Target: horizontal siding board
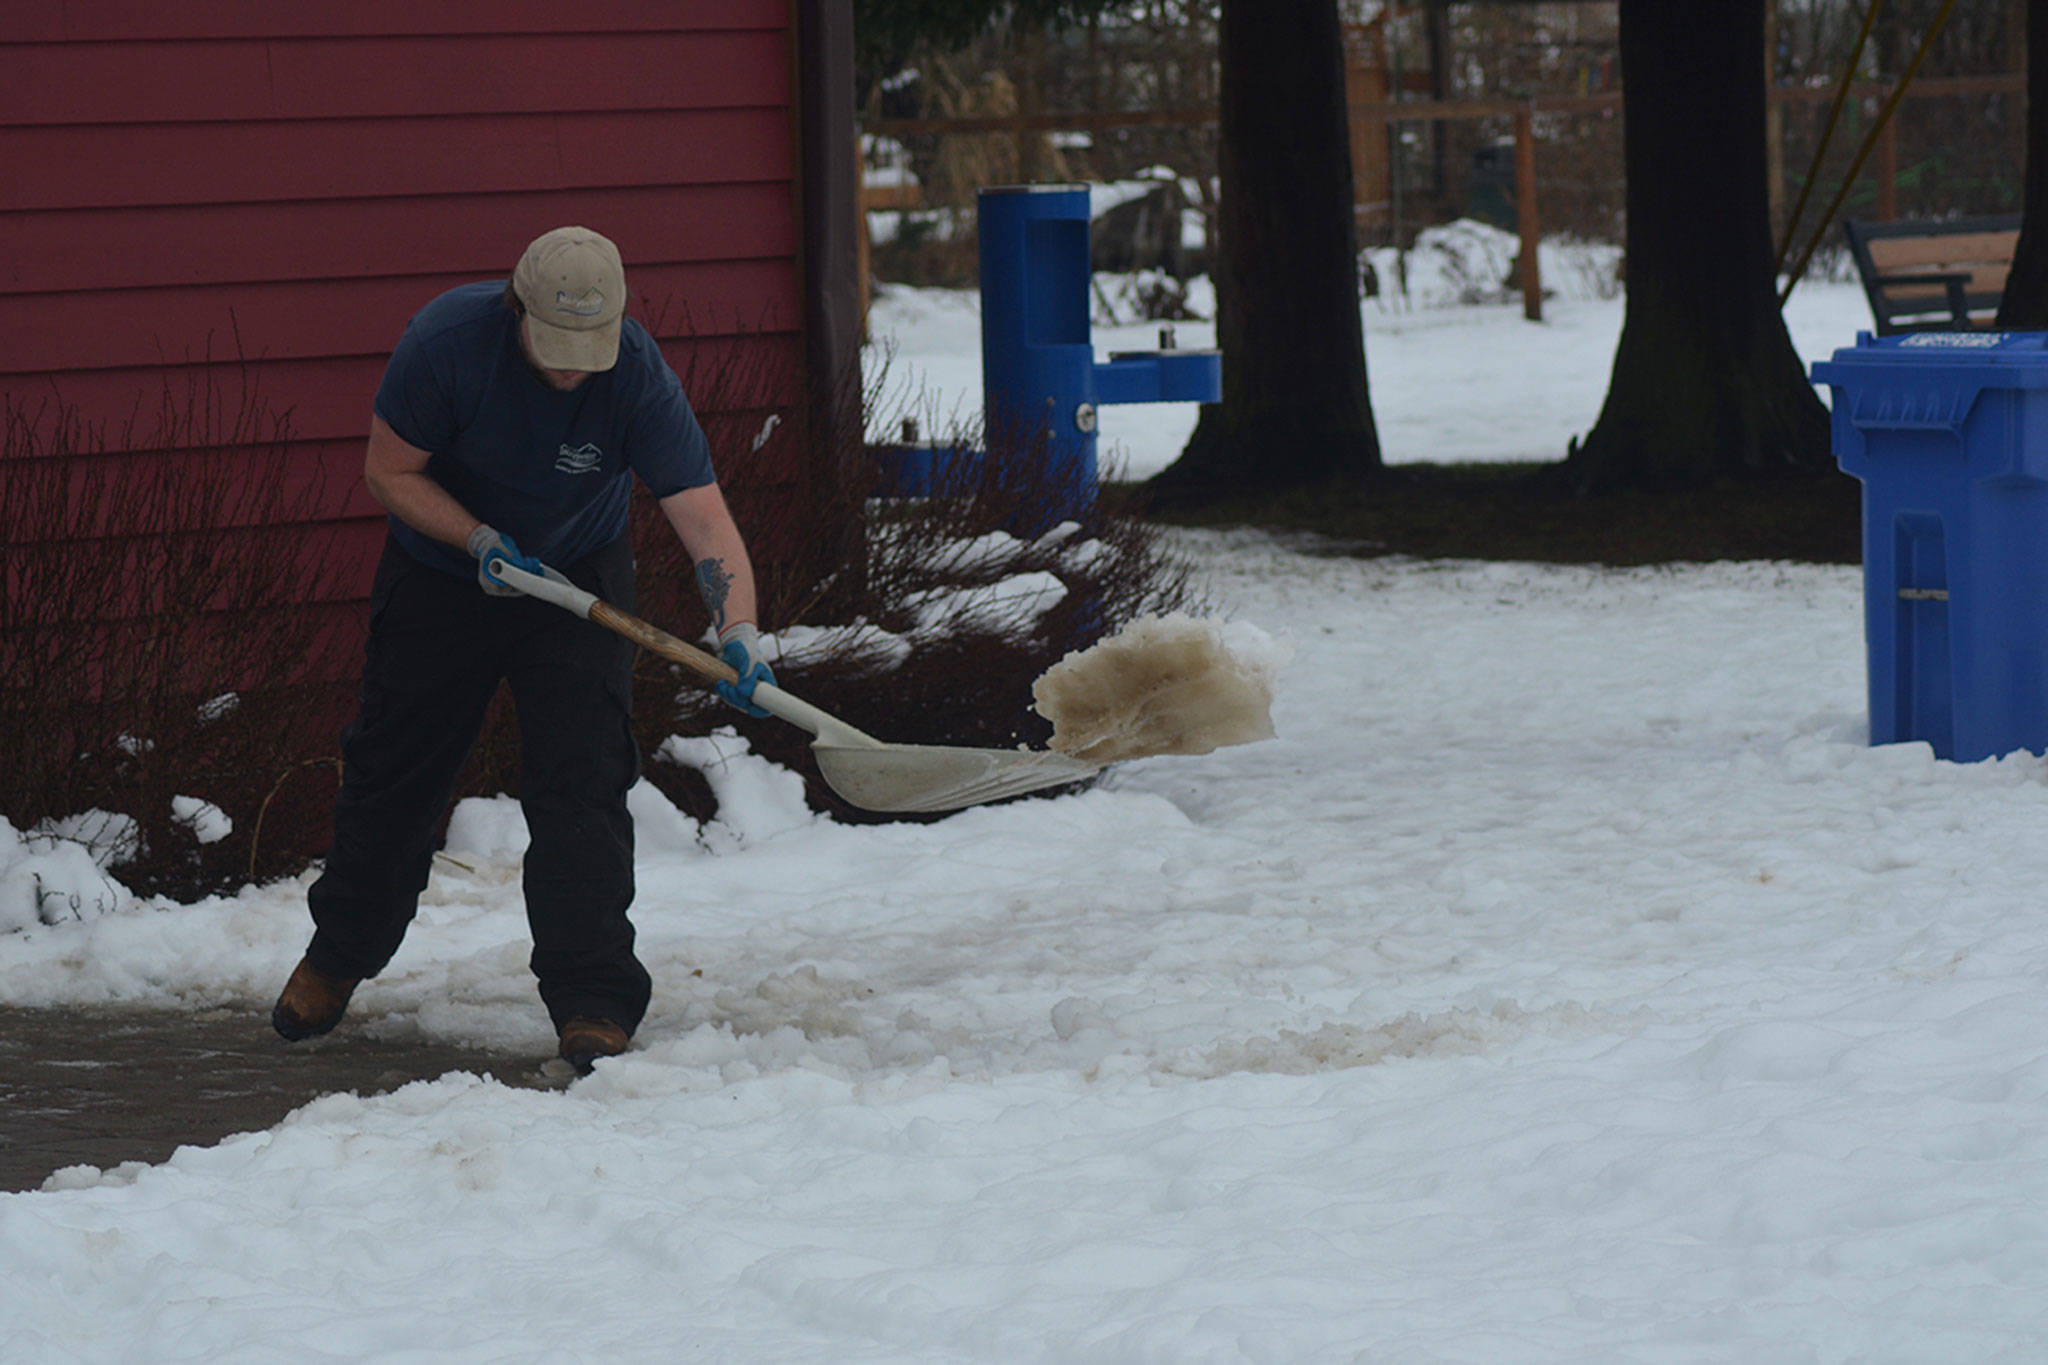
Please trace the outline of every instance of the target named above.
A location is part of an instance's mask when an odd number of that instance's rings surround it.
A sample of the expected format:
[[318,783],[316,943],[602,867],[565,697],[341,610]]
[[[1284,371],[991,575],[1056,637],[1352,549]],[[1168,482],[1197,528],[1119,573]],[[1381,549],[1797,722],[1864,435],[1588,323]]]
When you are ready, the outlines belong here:
[[508,193],[663,185],[789,181],[793,172],[793,151],[785,108],[683,112],[481,116],[462,118],[0,129],[0,160],[11,172],[0,180],[0,212],[381,197]]
[[[344,431],[367,432],[367,398],[363,397],[365,383],[373,390],[383,367],[383,359],[331,360],[272,367],[218,363],[214,365],[153,365],[140,368],[0,375],[0,405],[21,420],[33,440],[32,455],[61,453],[51,436],[63,420],[84,437],[61,448],[88,454],[103,450],[144,449],[167,443],[160,417],[166,411],[186,413],[201,405],[193,395],[211,393],[214,409],[231,414],[240,408],[246,390],[268,412],[282,415],[307,398],[344,399],[357,411]],[[299,411],[290,411],[288,435],[305,433]]]
[[343,3],[283,3],[273,0],[68,0],[20,7],[7,17],[6,36],[17,41],[178,40],[243,37],[252,34],[307,37],[406,34],[637,32],[673,30],[780,29],[788,25],[788,0],[604,0],[567,7],[555,0],[352,0]]
[[[389,535],[388,517],[379,508],[375,514],[338,521],[331,526],[332,539],[329,543],[342,565],[353,567],[353,572],[338,571],[335,582],[350,603],[367,602],[373,583],[376,565]],[[368,634],[367,612],[353,616],[352,623],[357,641]]]
[[659,339],[689,340],[744,335],[795,332],[802,326],[802,298],[796,273],[788,261],[776,262],[735,262],[713,267],[689,264],[643,263],[628,277],[634,299],[631,313]]
[[[123,123],[171,119],[251,119],[269,117],[272,82],[264,43],[184,44],[173,54],[160,44],[13,44],[0,46],[0,125],[15,127],[71,123]],[[153,101],[164,101],[183,113],[148,112]]]
[[485,113],[660,110],[786,105],[790,98],[787,35],[778,32],[728,31],[689,33],[421,36],[162,43],[26,44],[0,46],[0,124],[13,126],[445,116]]
[[[100,525],[67,527],[69,534],[103,535],[115,531],[133,532],[135,508],[150,497],[145,487],[175,475],[181,467],[197,469],[215,487],[225,472],[247,469],[239,478],[244,486],[254,486],[282,463],[274,506],[294,524],[314,525],[359,518],[382,518],[384,510],[370,494],[362,476],[365,439],[361,436],[255,446],[222,462],[188,452],[141,449],[75,456],[60,463],[84,487],[96,478],[105,480]],[[728,478],[760,456],[751,450],[751,439],[761,428],[766,414],[707,411],[703,416],[715,464]],[[190,526],[252,524],[261,508],[250,502],[238,506],[192,503],[186,510],[205,513],[202,521]],[[35,527],[0,527],[0,547],[39,540]],[[266,518],[263,524],[281,524],[281,519]],[[35,468],[50,468],[49,462],[35,462]]]
[[[182,464],[213,472],[205,476],[216,481],[222,469],[248,468],[246,483],[253,484],[282,461],[283,476],[277,488],[277,508],[288,509],[293,524],[323,524],[352,518],[383,517],[384,511],[370,494],[362,475],[365,437],[357,434],[343,437],[258,444],[218,465],[208,456],[143,447],[74,456],[58,462],[85,486],[95,477],[103,478],[111,501],[102,504],[105,515],[97,526],[67,526],[66,534],[104,535],[113,530],[133,530],[131,518],[149,483],[172,476]],[[700,416],[711,439],[714,464],[727,478],[762,457],[751,449],[752,438],[762,429],[768,411],[736,413],[707,408]],[[248,524],[255,506],[223,508],[209,502],[204,525]],[[0,547],[39,540],[36,527],[0,527]],[[29,468],[50,468],[52,462],[36,460]],[[20,477],[22,466],[15,466],[9,477]],[[106,517],[116,518],[120,525],[106,524]]]
[[[167,384],[177,404],[202,372],[196,365],[63,372],[43,375],[0,375],[0,400],[41,421],[44,432],[63,408],[103,434],[105,448],[152,445]],[[704,415],[735,407],[751,412],[788,411],[802,399],[800,338],[790,333],[662,342],[663,355],[682,378],[693,403]],[[389,351],[370,355],[263,361],[248,367],[257,396],[274,411],[288,413],[290,437],[303,442],[340,441],[358,451],[368,430],[372,403]],[[220,365],[214,378],[225,394],[239,394],[241,379],[235,365]]]
[[361,442],[282,446],[266,445],[202,454],[179,451],[138,450],[11,465],[9,477],[30,479],[52,503],[61,498],[68,512],[62,529],[16,525],[0,531],[0,553],[10,546],[47,540],[104,540],[215,527],[266,525],[318,526],[351,518],[384,515],[363,487]]
[[679,377],[698,415],[737,411],[764,416],[771,411],[780,411],[787,421],[793,407],[804,399],[802,338],[790,333],[718,337],[692,342],[674,340],[662,342],[662,354]]
[[[194,365],[65,372],[46,376],[0,376],[0,397],[24,404],[28,411],[50,413],[59,402],[105,433],[108,446],[147,445],[152,437],[153,417],[167,382],[178,391],[201,369]],[[358,447],[368,431],[372,399],[386,363],[385,354],[288,361],[268,361],[249,367],[259,395],[275,409],[288,412],[291,435],[300,440],[344,440]],[[231,367],[222,367],[226,383],[235,384]],[[139,404],[146,421],[130,424]]]
[[673,185],[585,191],[568,202],[558,193],[272,204],[179,206],[148,211],[92,209],[0,214],[0,278],[12,292],[53,292],[430,273],[484,275],[507,273],[528,241],[569,216],[617,240],[630,272],[640,260],[691,261],[793,257],[798,247],[792,193],[786,182],[754,184]]
[[[235,460],[215,466],[209,457],[199,457],[199,468],[222,471],[246,462],[245,485],[256,485],[281,462],[284,471],[277,485],[278,507],[289,510],[299,524],[321,524],[352,518],[383,516],[383,509],[370,497],[362,476],[363,442],[359,441],[291,442],[281,446],[258,447]],[[174,478],[180,464],[195,459],[189,452],[144,451],[104,455],[113,478],[131,490],[143,480]],[[258,507],[228,508],[208,524],[249,524]]]
[[[319,356],[388,354],[410,316],[431,297],[465,279],[420,277],[8,296],[0,298],[0,374],[26,374],[197,361],[207,357],[288,360]],[[793,330],[801,324],[802,302],[795,273],[785,261],[638,266],[629,277],[629,287],[647,314],[661,321],[664,336]]]

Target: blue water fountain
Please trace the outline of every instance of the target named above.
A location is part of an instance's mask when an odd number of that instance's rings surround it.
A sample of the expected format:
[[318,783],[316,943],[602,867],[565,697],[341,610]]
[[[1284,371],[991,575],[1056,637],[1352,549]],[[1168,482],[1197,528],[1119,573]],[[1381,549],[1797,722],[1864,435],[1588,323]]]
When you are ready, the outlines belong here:
[[[1042,457],[1052,491],[1040,523],[1050,525],[1092,509],[1098,484],[1098,409],[1108,404],[1184,401],[1213,402],[1221,399],[1220,353],[1210,349],[1113,352],[1105,363],[1095,360],[1090,311],[1089,188],[1084,185],[991,186],[978,195],[979,250],[985,442],[998,459],[1045,442]],[[982,453],[939,443],[907,443],[881,449],[884,495],[929,496],[947,489],[949,466],[982,458]]]

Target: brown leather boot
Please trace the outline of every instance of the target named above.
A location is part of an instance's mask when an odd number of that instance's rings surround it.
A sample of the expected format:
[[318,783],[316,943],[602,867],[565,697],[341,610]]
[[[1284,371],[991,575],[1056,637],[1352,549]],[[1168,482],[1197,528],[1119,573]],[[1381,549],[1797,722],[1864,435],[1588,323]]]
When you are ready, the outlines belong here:
[[303,958],[290,977],[273,1009],[272,1021],[275,1031],[290,1042],[326,1034],[338,1024],[360,979],[335,978],[315,969]]
[[628,1033],[617,1023],[609,1019],[579,1016],[568,1020],[560,1027],[560,1056],[584,1075],[590,1074],[597,1058],[620,1055],[628,1048]]

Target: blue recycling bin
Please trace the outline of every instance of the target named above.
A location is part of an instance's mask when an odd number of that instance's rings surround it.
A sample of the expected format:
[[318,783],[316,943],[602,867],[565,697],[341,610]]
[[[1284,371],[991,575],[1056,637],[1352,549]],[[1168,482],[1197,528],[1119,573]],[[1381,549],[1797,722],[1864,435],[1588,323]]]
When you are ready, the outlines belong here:
[[1925,740],[1939,758],[1968,762],[2021,750],[2048,750],[2048,333],[1923,332],[1877,338],[1866,332],[1812,371],[1833,389],[1832,446],[1840,467],[1862,483],[1865,614],[1871,744]]

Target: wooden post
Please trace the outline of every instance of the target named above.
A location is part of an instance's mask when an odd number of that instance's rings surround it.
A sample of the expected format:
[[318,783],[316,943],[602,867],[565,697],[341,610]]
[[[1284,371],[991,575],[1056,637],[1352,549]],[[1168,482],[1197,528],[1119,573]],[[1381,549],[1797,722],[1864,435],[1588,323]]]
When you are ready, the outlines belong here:
[[[1397,291],[1405,297],[1406,287],[1405,272],[1404,207],[1403,180],[1405,167],[1399,125],[1394,116],[1389,116],[1380,125],[1386,148],[1389,177],[1389,243],[1397,253]],[[1390,36],[1386,51],[1390,103],[1399,103],[1403,95],[1403,74],[1400,49]]]
[[1389,216],[1388,149],[1385,120],[1369,118],[1358,112],[1361,106],[1386,102],[1390,95],[1384,43],[1385,15],[1369,24],[1351,26],[1347,31],[1346,54],[1346,86],[1354,192],[1354,220],[1361,226],[1379,227]]
[[[1043,46],[1041,31],[1035,28],[1025,30],[1018,44],[1022,68],[1017,94],[1016,112],[1026,118],[1043,112],[1041,71]],[[1048,178],[1044,155],[1046,142],[1044,134],[1021,127],[1013,136],[1019,184],[1038,183]]]
[[1886,123],[1880,132],[1877,150],[1877,174],[1875,214],[1879,221],[1894,221],[1897,217],[1898,125],[1901,108]]
[[1514,122],[1517,219],[1520,238],[1520,278],[1526,320],[1542,321],[1542,288],[1538,255],[1540,232],[1537,205],[1533,112],[1526,106],[1516,113]]
[[861,341],[868,340],[867,320],[871,304],[873,288],[872,246],[869,212],[876,209],[907,211],[923,206],[921,186],[915,183],[906,184],[870,185],[866,183],[866,165],[864,155],[857,150],[855,163],[859,169],[856,190],[856,267]]
[[[1424,9],[1429,67],[1429,91],[1431,100],[1441,102],[1448,98],[1450,87],[1449,73],[1452,41],[1448,5],[1435,5]],[[1447,179],[1447,148],[1443,120],[1432,120],[1429,131],[1432,157],[1432,193],[1437,213],[1442,215],[1448,198]]]

